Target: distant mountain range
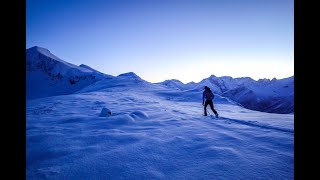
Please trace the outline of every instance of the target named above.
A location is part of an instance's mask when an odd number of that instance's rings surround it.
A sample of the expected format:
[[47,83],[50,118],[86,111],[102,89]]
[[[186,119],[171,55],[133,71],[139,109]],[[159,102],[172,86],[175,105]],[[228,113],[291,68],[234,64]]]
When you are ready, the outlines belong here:
[[294,113],[294,76],[288,78],[282,79],[261,79],[257,81],[249,77],[239,78],[234,78],[226,76],[218,77],[211,75],[211,76],[203,80],[198,83],[190,83],[184,84],[178,80],[167,80],[158,84],[164,85],[168,87],[183,90],[189,90],[193,89],[202,90],[206,86],[210,87],[213,91],[215,93],[228,98],[240,104],[244,107],[249,109],[261,111],[265,112],[278,113]]
[[80,92],[85,92],[99,90],[106,88],[113,88],[121,86],[140,87],[151,87],[155,89],[165,87],[170,89],[174,89],[183,93],[196,92],[201,92],[205,85],[210,87],[219,98],[226,98],[236,102],[246,108],[265,112],[278,113],[294,113],[294,76],[283,79],[261,79],[256,81],[249,77],[239,78],[234,78],[226,76],[222,77],[217,77],[213,75],[203,80],[198,83],[192,82],[185,84],[178,80],[168,80],[158,83],[150,83],[140,78],[139,76],[132,72],[121,74],[118,76],[114,76],[102,73],[86,65],[77,66],[62,60],[46,49],[41,47],[36,46],[26,50],[26,95],[27,99],[32,99],[50,96],[70,94]]

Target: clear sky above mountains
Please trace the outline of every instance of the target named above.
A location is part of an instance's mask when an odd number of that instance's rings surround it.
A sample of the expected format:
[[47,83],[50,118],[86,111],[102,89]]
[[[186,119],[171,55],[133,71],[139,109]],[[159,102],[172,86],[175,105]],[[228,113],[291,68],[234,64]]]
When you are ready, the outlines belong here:
[[39,46],[49,49],[52,53],[64,60],[77,65],[84,64],[107,74],[116,75],[126,72],[133,71],[146,80],[153,82],[159,82],[168,79],[178,79],[185,83],[192,81],[197,82],[213,74],[217,76],[250,77],[254,79],[265,78],[284,78],[294,75],[294,11],[293,0],[222,0],[218,1],[212,0],[170,0],[144,0],[127,1],[121,0],[45,0],[27,0],[26,29],[26,47]]

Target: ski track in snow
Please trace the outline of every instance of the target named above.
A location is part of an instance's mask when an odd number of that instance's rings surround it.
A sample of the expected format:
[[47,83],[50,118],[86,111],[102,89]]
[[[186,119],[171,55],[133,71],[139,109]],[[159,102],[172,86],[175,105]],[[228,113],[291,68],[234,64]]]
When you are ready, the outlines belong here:
[[[222,104],[213,104],[221,117],[217,118],[210,116],[204,117],[201,102],[176,102],[174,98],[163,98],[151,92],[105,92],[96,92],[50,97],[27,101],[27,130],[27,179],[293,179],[293,115],[284,115],[258,112],[245,109],[234,105]],[[99,117],[102,107],[106,107],[112,111],[112,117]],[[213,114],[209,108],[209,113]]]

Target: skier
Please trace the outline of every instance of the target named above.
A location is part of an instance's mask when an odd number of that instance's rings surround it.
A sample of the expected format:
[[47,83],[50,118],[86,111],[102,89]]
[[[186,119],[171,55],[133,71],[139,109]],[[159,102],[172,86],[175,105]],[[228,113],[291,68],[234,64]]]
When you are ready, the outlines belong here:
[[[204,106],[204,116],[207,116],[207,111],[206,109],[207,105],[210,105],[211,110],[213,111],[216,117],[217,118],[218,118],[218,114],[216,110],[213,107],[213,101],[212,101],[214,97],[214,95],[210,88],[206,86],[204,87],[203,96],[203,103],[202,103]],[[204,99],[206,99],[205,103],[204,100]]]

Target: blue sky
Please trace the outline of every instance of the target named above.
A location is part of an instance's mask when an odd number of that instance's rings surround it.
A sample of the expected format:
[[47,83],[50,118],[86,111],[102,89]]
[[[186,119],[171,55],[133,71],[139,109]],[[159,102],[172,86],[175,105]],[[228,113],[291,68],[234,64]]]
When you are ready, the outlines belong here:
[[84,64],[107,74],[116,75],[127,72],[134,72],[144,79],[151,82],[159,82],[168,79],[178,79],[185,83],[192,81],[197,82],[213,74],[217,76],[250,77],[254,79],[267,78],[271,79],[275,77],[279,79],[294,75],[294,0],[176,0],[77,0],[27,0],[26,29],[26,48],[37,46],[47,48],[54,54],[64,60],[77,65]]

